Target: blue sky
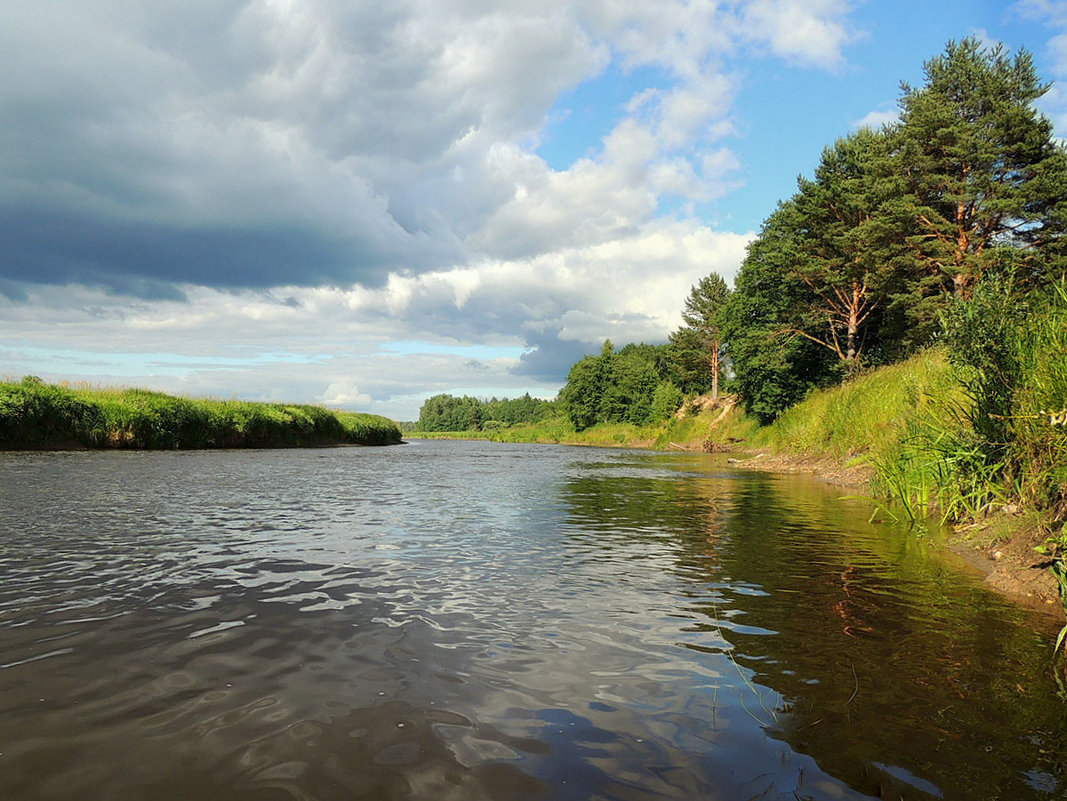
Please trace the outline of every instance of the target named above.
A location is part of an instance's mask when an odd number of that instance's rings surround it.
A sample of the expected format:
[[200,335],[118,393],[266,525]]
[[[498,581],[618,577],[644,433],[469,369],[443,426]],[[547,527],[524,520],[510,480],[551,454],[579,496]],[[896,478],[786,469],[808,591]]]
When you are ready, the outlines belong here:
[[[422,400],[436,392],[554,396],[573,361],[605,340],[664,342],[690,286],[712,270],[731,280],[758,225],[815,165],[824,146],[863,123],[891,117],[904,80],[921,85],[922,63],[965,35],[1030,49],[1045,80],[1067,81],[1067,2],[851,2],[847,0],[546,0],[540,4],[415,0],[392,4],[223,0],[131,6],[113,0],[45,1],[0,9],[0,372],[0,376],[145,386],[188,394],[313,402],[413,419]],[[1067,95],[1057,83],[1039,105],[1067,135]]]

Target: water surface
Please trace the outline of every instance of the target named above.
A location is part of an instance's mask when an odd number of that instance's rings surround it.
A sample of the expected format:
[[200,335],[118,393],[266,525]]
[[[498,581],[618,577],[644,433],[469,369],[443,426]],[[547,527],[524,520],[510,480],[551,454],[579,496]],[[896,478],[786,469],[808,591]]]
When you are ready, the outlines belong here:
[[1004,603],[906,531],[867,523],[870,507],[806,479],[727,470],[707,456],[461,442],[416,442],[396,449],[0,454],[0,799],[647,799],[1066,798],[1067,738],[1061,669],[1051,663],[1048,624]]

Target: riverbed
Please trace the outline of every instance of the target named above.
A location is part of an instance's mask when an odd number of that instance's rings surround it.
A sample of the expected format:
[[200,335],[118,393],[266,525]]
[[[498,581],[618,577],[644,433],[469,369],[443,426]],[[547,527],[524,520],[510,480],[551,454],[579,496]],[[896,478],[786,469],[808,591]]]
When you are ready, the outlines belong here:
[[389,449],[0,454],[0,799],[228,799],[1030,799],[1067,798],[1067,707],[1062,664],[1052,660],[1050,623],[997,597],[935,546],[934,534],[869,522],[869,503],[803,477],[737,470],[711,455],[449,441],[420,441]]

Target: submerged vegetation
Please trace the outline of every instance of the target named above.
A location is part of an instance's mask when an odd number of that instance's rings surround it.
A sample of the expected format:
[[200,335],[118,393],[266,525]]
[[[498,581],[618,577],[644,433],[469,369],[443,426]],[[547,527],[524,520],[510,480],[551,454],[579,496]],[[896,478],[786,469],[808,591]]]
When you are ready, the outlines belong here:
[[384,445],[401,442],[400,430],[392,421],[373,415],[328,410],[318,406],[184,398],[141,389],[76,389],[48,384],[32,376],[17,383],[0,382],[0,448],[13,449],[68,447],[146,449],[183,449],[237,447],[257,448],[310,446],[339,444]]

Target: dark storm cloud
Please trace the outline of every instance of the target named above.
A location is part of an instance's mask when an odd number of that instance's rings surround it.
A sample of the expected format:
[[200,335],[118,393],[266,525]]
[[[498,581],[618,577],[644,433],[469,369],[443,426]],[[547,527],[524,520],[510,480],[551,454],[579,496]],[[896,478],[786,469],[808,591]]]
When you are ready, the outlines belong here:
[[40,0],[0,10],[0,251],[5,254],[0,274],[10,298],[25,284],[88,284],[146,297],[173,297],[183,284],[225,288],[345,284],[378,285],[388,270],[413,274],[463,264],[482,246],[468,247],[462,240],[515,192],[515,179],[484,164],[493,144],[532,137],[561,89],[587,76],[604,58],[567,11],[503,9],[463,0],[374,4],[312,0],[294,5],[248,0],[189,0],[178,5],[125,3],[118,0]]
[[561,382],[565,379],[570,366],[587,354],[596,352],[596,348],[589,343],[561,340],[552,336],[542,336],[534,344],[534,349],[520,357],[520,363],[512,371],[513,375],[548,383]]
[[0,261],[0,278],[12,283],[80,284],[101,286],[118,293],[151,298],[176,297],[175,284],[190,283],[222,289],[250,288],[261,289],[284,284],[298,286],[360,282],[365,285],[379,285],[385,277],[386,262],[382,254],[296,226],[268,225],[218,227],[165,225],[160,223],[96,218],[67,211],[39,209],[0,210],[0,242],[5,256]]

